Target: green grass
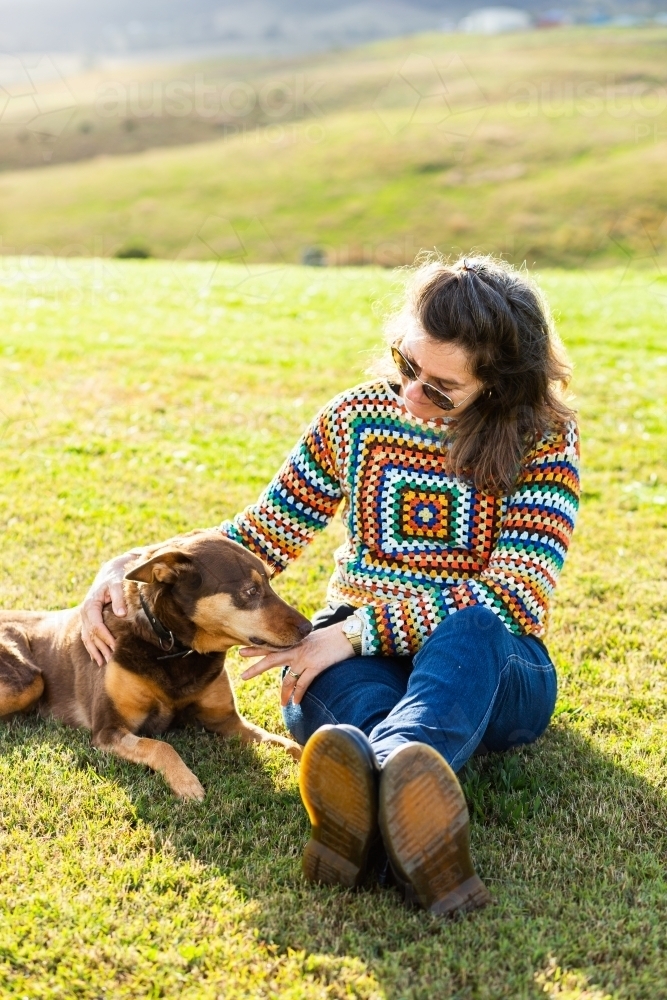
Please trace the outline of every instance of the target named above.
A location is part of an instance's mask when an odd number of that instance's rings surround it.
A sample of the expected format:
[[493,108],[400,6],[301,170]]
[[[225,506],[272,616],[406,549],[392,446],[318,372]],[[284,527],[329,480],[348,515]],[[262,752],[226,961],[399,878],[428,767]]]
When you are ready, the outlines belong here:
[[[485,911],[448,922],[405,910],[395,894],[374,888],[356,893],[306,886],[298,865],[308,826],[297,793],[297,768],[281,751],[224,744],[209,734],[186,730],[169,737],[208,789],[204,804],[178,804],[159,776],[92,750],[88,734],[30,718],[0,727],[0,996],[22,998],[346,998],[401,1000],[520,998],[652,1000],[667,994],[666,774],[667,510],[665,389],[667,284],[632,271],[546,272],[541,276],[576,364],[574,390],[583,428],[583,508],[557,598],[549,642],[560,672],[560,696],[553,724],[538,744],[511,755],[477,760],[463,775],[471,808],[474,858],[495,900]],[[394,275],[378,269],[211,269],[205,264],[63,262],[10,261],[2,275],[0,523],[4,524],[0,607],[59,608],[78,601],[101,560],[131,544],[159,539],[177,530],[215,523],[257,495],[317,406],[359,377],[379,339],[381,318],[400,288]],[[308,614],[321,604],[340,526],[334,525],[279,582],[281,592]],[[236,686],[242,708],[253,720],[280,729],[275,676]]]
[[[322,245],[331,264],[409,264],[419,248],[436,246],[445,252],[474,245],[532,265],[624,264],[629,257],[659,271],[667,257],[667,29],[573,29],[492,37],[435,34],[385,42],[356,50],[277,62],[220,63],[156,68],[132,67],[71,82],[78,109],[57,142],[23,142],[8,107],[0,122],[0,252],[104,257],[136,245],[162,258],[297,262],[304,247]],[[212,88],[203,115],[173,116],[166,88],[179,80],[193,87],[197,73]],[[249,115],[215,113],[216,104],[241,81],[254,105]],[[8,170],[17,162],[7,143],[38,157],[40,169]],[[262,94],[276,94],[278,112],[261,112]],[[154,112],[142,118],[132,112],[131,95],[150,111],[156,93]],[[43,166],[44,150],[55,165]]]

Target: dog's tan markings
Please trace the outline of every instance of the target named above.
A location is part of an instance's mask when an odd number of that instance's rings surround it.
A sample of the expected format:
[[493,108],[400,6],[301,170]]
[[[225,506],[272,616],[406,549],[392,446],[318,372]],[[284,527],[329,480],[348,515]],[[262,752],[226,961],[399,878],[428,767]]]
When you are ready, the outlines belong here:
[[217,651],[225,651],[235,645],[246,642],[246,636],[252,634],[252,616],[256,614],[259,624],[264,625],[261,612],[246,612],[236,608],[229,594],[221,593],[198,599],[192,618],[197,628],[192,643],[194,649],[202,653]]
[[178,797],[184,799],[202,800],[206,792],[196,776],[187,766],[170,744],[157,740],[135,736],[134,734],[118,730],[107,744],[101,744],[101,748],[109,750],[126,760],[145,765],[162,774],[166,782]]
[[194,648],[202,652],[217,650],[239,644],[248,644],[251,636],[261,636],[268,643],[273,642],[277,645],[285,645],[295,640],[292,634],[286,639],[276,632],[266,608],[259,608],[248,610],[237,608],[228,594],[217,594],[202,598],[198,601],[192,618],[197,626],[197,630],[193,643]]
[[39,674],[23,688],[18,690],[6,683],[0,682],[0,717],[24,711],[40,698],[44,689],[43,675]]
[[244,743],[257,742],[280,746],[296,760],[300,760],[302,748],[290,739],[276,734],[272,734],[249,722],[238,714],[228,674],[224,671],[219,677],[206,688],[196,703],[198,720],[209,730],[225,738],[238,735]]
[[239,638],[220,630],[214,635],[212,635],[201,629],[197,629],[191,643],[192,648],[197,652],[203,654],[218,652],[218,653],[225,652],[234,646],[240,644]]
[[139,729],[151,711],[157,708],[168,708],[165,696],[149,679],[142,677],[127,670],[113,660],[107,665],[105,677],[105,688],[108,695],[117,711],[131,729]]
[[239,613],[238,609],[234,606],[231,595],[227,593],[218,593],[197,599],[192,619],[197,626],[207,632],[215,634],[228,629],[229,623],[235,613]]
[[235,699],[227,672],[223,670],[221,674],[205,689],[196,701],[197,717],[203,726],[226,736],[225,727],[228,721],[233,725],[239,717],[236,710]]

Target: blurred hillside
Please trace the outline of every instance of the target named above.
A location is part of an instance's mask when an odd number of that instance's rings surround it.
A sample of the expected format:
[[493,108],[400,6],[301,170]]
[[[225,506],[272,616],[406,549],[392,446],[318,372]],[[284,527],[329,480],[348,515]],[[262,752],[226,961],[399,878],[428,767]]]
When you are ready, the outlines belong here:
[[[239,55],[300,52],[353,44],[387,36],[440,28],[447,9],[462,9],[461,0],[279,0],[250,0],[243,4],[222,0],[101,0],[0,0],[0,48],[6,52],[80,52],[89,56],[130,54],[164,50],[214,48],[220,53]],[[650,9],[651,0],[630,0],[631,6]],[[613,9],[616,0],[604,0]]]
[[171,66],[129,66],[62,79],[45,61],[25,71],[38,92],[38,101],[17,83],[0,121],[0,233],[4,252],[107,256],[139,247],[157,257],[296,262],[307,247],[321,247],[329,263],[405,264],[423,247],[488,249],[517,260],[570,266],[614,261],[650,262],[667,253],[667,29],[661,28],[627,30],[574,28],[488,38],[435,34],[378,43],[351,51],[279,60],[209,61]]
[[[463,0],[247,0],[242,4],[225,0],[106,0],[0,0],[0,53],[56,52],[82,54],[92,60],[105,55],[121,56],[180,49],[215,49],[218,54],[235,55],[262,54],[291,54],[356,45],[373,40],[453,27],[474,8]],[[579,22],[599,22],[615,15],[648,16],[665,8],[662,0],[568,0],[555,6],[550,0],[511,0],[511,4],[534,15],[564,16]],[[486,6],[483,0],[475,6]]]

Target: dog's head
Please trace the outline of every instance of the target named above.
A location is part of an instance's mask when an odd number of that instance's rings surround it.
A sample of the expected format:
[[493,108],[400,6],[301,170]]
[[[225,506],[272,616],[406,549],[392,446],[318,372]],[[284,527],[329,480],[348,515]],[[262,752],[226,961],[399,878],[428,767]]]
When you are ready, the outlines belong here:
[[279,597],[271,587],[266,567],[257,557],[216,530],[194,532],[171,540],[152,552],[150,558],[129,569],[124,579],[147,585],[158,618],[199,653],[222,652],[235,645],[289,648],[302,640],[313,628],[308,620]]

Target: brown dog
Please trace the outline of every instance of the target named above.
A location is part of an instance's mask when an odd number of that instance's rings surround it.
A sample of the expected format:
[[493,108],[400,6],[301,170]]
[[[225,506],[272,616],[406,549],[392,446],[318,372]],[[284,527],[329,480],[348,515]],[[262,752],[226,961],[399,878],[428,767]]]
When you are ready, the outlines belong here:
[[226,651],[234,645],[246,645],[291,648],[312,630],[307,619],[287,605],[271,588],[264,565],[259,559],[215,530],[194,531],[145,550],[126,572],[124,588],[128,611],[126,618],[116,618],[107,605],[103,619],[116,640],[113,659],[102,669],[93,664],[81,640],[80,608],[57,612],[0,612],[0,717],[34,709],[72,726],[90,728],[95,746],[160,772],[178,797],[202,799],[203,787],[170,744],[135,734],[161,734],[174,724],[194,722],[224,737],[238,734],[244,742],[265,742],[282,746],[297,760],[302,749],[292,741],[254,726],[239,715],[224,663]]

